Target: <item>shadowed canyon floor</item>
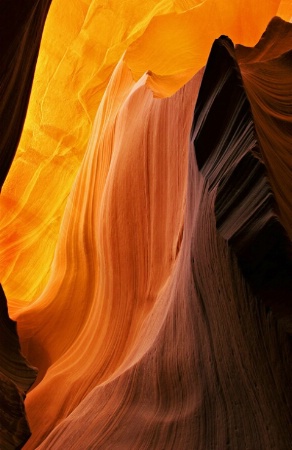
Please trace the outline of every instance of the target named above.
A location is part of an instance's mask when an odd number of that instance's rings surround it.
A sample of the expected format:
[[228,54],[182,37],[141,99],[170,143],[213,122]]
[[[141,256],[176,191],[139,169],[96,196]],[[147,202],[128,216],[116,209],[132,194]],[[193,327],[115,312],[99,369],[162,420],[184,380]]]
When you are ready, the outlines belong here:
[[[206,39],[210,52],[206,67],[193,69],[187,55],[167,71],[153,54],[153,67],[145,67],[151,38],[155,43],[156,21],[163,27],[190,22],[201,13],[199,2],[177,2],[174,10],[165,2],[141,27],[141,34],[118,51],[112,49],[112,63],[122,49],[128,48],[112,72],[97,109],[86,151],[76,157],[77,174],[70,171],[71,184],[55,187],[67,191],[48,215],[48,223],[58,218],[61,222],[56,239],[48,235],[46,242],[56,243],[48,279],[43,265],[26,267],[24,262],[47,228],[40,219],[51,205],[48,199],[39,217],[27,210],[22,217],[24,205],[34,198],[38,178],[18,201],[10,189],[4,189],[1,206],[3,278],[9,282],[16,267],[23,265],[23,278],[36,276],[33,301],[22,297],[23,286],[9,285],[10,298],[1,290],[1,341],[0,350],[1,420],[0,449],[60,449],[87,450],[169,449],[188,450],[290,450],[292,438],[291,296],[292,288],[291,224],[292,25],[275,16],[256,47],[234,46],[230,38],[222,36],[211,45],[212,32]],[[9,169],[17,144],[12,142],[10,150],[0,155]],[[27,104],[26,98],[17,120],[21,129]],[[285,2],[278,2],[274,15],[280,7],[284,16],[290,11]],[[49,169],[46,161],[40,167],[37,177]],[[13,176],[26,159],[22,153]],[[50,2],[43,2],[42,21]],[[58,157],[63,165],[62,153],[55,153],[52,160]],[[74,139],[85,139],[74,130]],[[225,34],[233,31],[231,22]]]

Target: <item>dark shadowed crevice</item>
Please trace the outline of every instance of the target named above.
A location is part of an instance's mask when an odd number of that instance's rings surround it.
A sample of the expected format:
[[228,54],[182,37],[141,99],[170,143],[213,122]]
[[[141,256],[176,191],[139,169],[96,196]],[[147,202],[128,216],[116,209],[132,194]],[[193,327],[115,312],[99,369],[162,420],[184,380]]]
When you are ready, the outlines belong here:
[[287,331],[292,332],[292,306],[291,302],[292,276],[291,243],[277,213],[277,205],[261,153],[261,144],[258,139],[250,104],[244,89],[239,67],[235,58],[234,48],[230,39],[223,36],[214,42],[205,71],[195,110],[191,136],[199,169],[207,180],[210,191],[216,189],[215,209],[217,229],[236,253],[242,272],[255,292],[281,321]]

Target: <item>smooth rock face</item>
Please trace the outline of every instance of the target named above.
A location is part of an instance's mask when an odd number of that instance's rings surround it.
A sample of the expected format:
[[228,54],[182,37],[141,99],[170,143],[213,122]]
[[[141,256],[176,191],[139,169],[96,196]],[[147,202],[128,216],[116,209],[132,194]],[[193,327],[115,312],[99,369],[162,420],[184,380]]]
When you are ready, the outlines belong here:
[[[255,48],[236,47],[226,35],[214,41],[206,67],[184,84],[191,71],[190,66],[177,74],[172,66],[169,73],[148,72],[136,81],[144,55],[149,56],[148,39],[139,38],[117,65],[107,85],[95,118],[88,146],[66,204],[49,279],[43,291],[35,301],[23,305],[19,298],[10,298],[10,309],[15,320],[23,353],[38,370],[38,377],[20,352],[15,322],[9,319],[4,291],[0,292],[0,323],[1,449],[25,448],[30,449],[101,449],[256,450],[291,449],[291,394],[291,279],[291,169],[289,155],[291,151],[291,25],[277,18],[270,23],[264,36]],[[209,4],[192,9],[188,2],[176,2],[175,12],[183,10],[178,20],[186,24]],[[13,269],[30,246],[24,237],[9,256],[5,259]],[[175,23],[172,9],[156,19],[163,25]],[[36,378],[25,401],[31,436],[25,416],[23,401],[25,393]],[[155,37],[155,18],[144,33]],[[42,236],[37,220],[35,242]],[[36,276],[44,270],[35,266]]]

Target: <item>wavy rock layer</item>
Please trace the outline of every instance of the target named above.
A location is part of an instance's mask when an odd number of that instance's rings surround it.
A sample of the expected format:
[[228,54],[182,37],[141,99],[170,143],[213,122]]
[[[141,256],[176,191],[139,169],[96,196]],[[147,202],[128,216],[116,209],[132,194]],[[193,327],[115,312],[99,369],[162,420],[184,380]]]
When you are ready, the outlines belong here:
[[[134,82],[125,61],[121,60],[113,74],[97,113],[90,142],[66,207],[49,282],[37,301],[15,313],[23,350],[30,361],[40,369],[38,379],[27,397],[27,410],[32,432],[25,449],[226,449],[289,449],[291,441],[291,347],[285,330],[290,325],[288,290],[278,288],[291,279],[288,236],[276,203],[272,182],[277,172],[269,171],[265,163],[269,149],[257,134],[257,119],[252,114],[253,97],[245,91],[244,63],[241,75],[232,43],[228,38],[222,37],[214,43],[207,66],[173,96],[167,99],[154,98],[149,86],[153,73]],[[279,24],[278,20],[271,23],[268,33],[277,32]],[[281,45],[272,59],[281,59]],[[272,304],[266,294],[273,286]],[[283,75],[290,77],[288,64]]]
[[[97,115],[91,141],[68,204],[62,227],[51,279],[42,297],[18,316],[18,325],[24,351],[31,361],[40,369],[39,384],[29,393],[26,403],[33,435],[28,448],[35,448],[52,429],[72,412],[93,388],[126,371],[156,336],[150,332],[150,342],[138,344],[142,326],[156,302],[160,291],[172,271],[181,243],[187,174],[188,138],[199,81],[196,79],[170,99],[154,99],[151,91],[145,86],[146,76],[135,84],[127,67],[121,62],[115,72]],[[58,399],[47,406],[45,423],[41,413],[47,398],[58,388]],[[90,195],[84,203],[84,190],[87,185]],[[156,320],[156,328],[162,325]]]

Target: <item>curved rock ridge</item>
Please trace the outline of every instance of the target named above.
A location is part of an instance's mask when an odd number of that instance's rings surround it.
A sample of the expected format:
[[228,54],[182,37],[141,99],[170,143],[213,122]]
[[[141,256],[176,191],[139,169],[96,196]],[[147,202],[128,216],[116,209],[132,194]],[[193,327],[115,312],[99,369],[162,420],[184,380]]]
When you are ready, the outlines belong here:
[[[270,135],[270,121],[258,117],[254,120],[252,112],[255,108],[267,116],[267,109],[262,112],[264,105],[250,96],[251,106],[246,94],[232,43],[228,38],[221,38],[214,43],[204,76],[195,111],[192,133],[192,139],[199,168],[208,182],[210,191],[216,190],[215,210],[218,230],[229,243],[237,255],[241,269],[255,291],[274,312],[288,331],[292,332],[292,261],[291,242],[281,221],[270,180],[279,179],[276,169],[267,170],[265,166],[265,154],[269,158],[271,143],[267,141],[266,135]],[[291,105],[286,104],[286,123],[277,121],[278,132],[273,135],[273,152],[283,165],[282,153],[287,161],[286,176],[278,183],[280,187],[291,184],[291,135],[289,128],[292,121],[292,110]],[[267,58],[269,57],[270,42],[267,38],[275,24],[275,36],[284,38],[292,34],[292,25],[275,18],[268,28],[258,47]],[[281,77],[292,82],[292,68],[290,63],[282,67]],[[290,209],[287,217],[291,218],[291,196],[287,186],[286,211]],[[265,62],[261,80],[263,86],[269,79],[269,73]],[[271,52],[279,54],[281,47],[277,39],[278,50],[273,46]],[[258,121],[261,133],[261,140],[257,138]],[[286,146],[277,152],[286,137]],[[271,108],[268,113],[276,115],[277,111]],[[267,64],[274,65],[275,58]],[[269,85],[271,96],[273,86]],[[259,52],[253,51],[260,59]],[[278,137],[284,135],[283,141]],[[280,26],[282,33],[278,32]],[[280,96],[278,105],[282,100]],[[249,74],[253,71],[250,67]]]
[[[155,99],[147,86],[147,75],[135,83],[125,63],[121,61],[115,70],[97,114],[89,146],[68,202],[61,229],[50,280],[44,292],[37,301],[16,315],[23,350],[31,362],[39,368],[39,376],[36,384],[27,396],[26,405],[32,433],[26,448],[35,448],[61,422],[65,419],[94,388],[125,372],[144,351],[146,343],[138,345],[143,323],[155,304],[160,291],[168,279],[180,248],[185,201],[189,132],[201,74],[169,99]],[[42,411],[46,402],[46,421],[43,420]],[[154,338],[150,332],[149,338],[152,342]],[[159,329],[160,323],[156,320],[155,324]]]
[[30,430],[26,418],[24,407],[24,403],[25,394],[36,379],[37,371],[29,365],[21,353],[15,322],[9,318],[6,298],[3,290],[0,284],[0,448],[6,450],[20,449],[30,436]]

